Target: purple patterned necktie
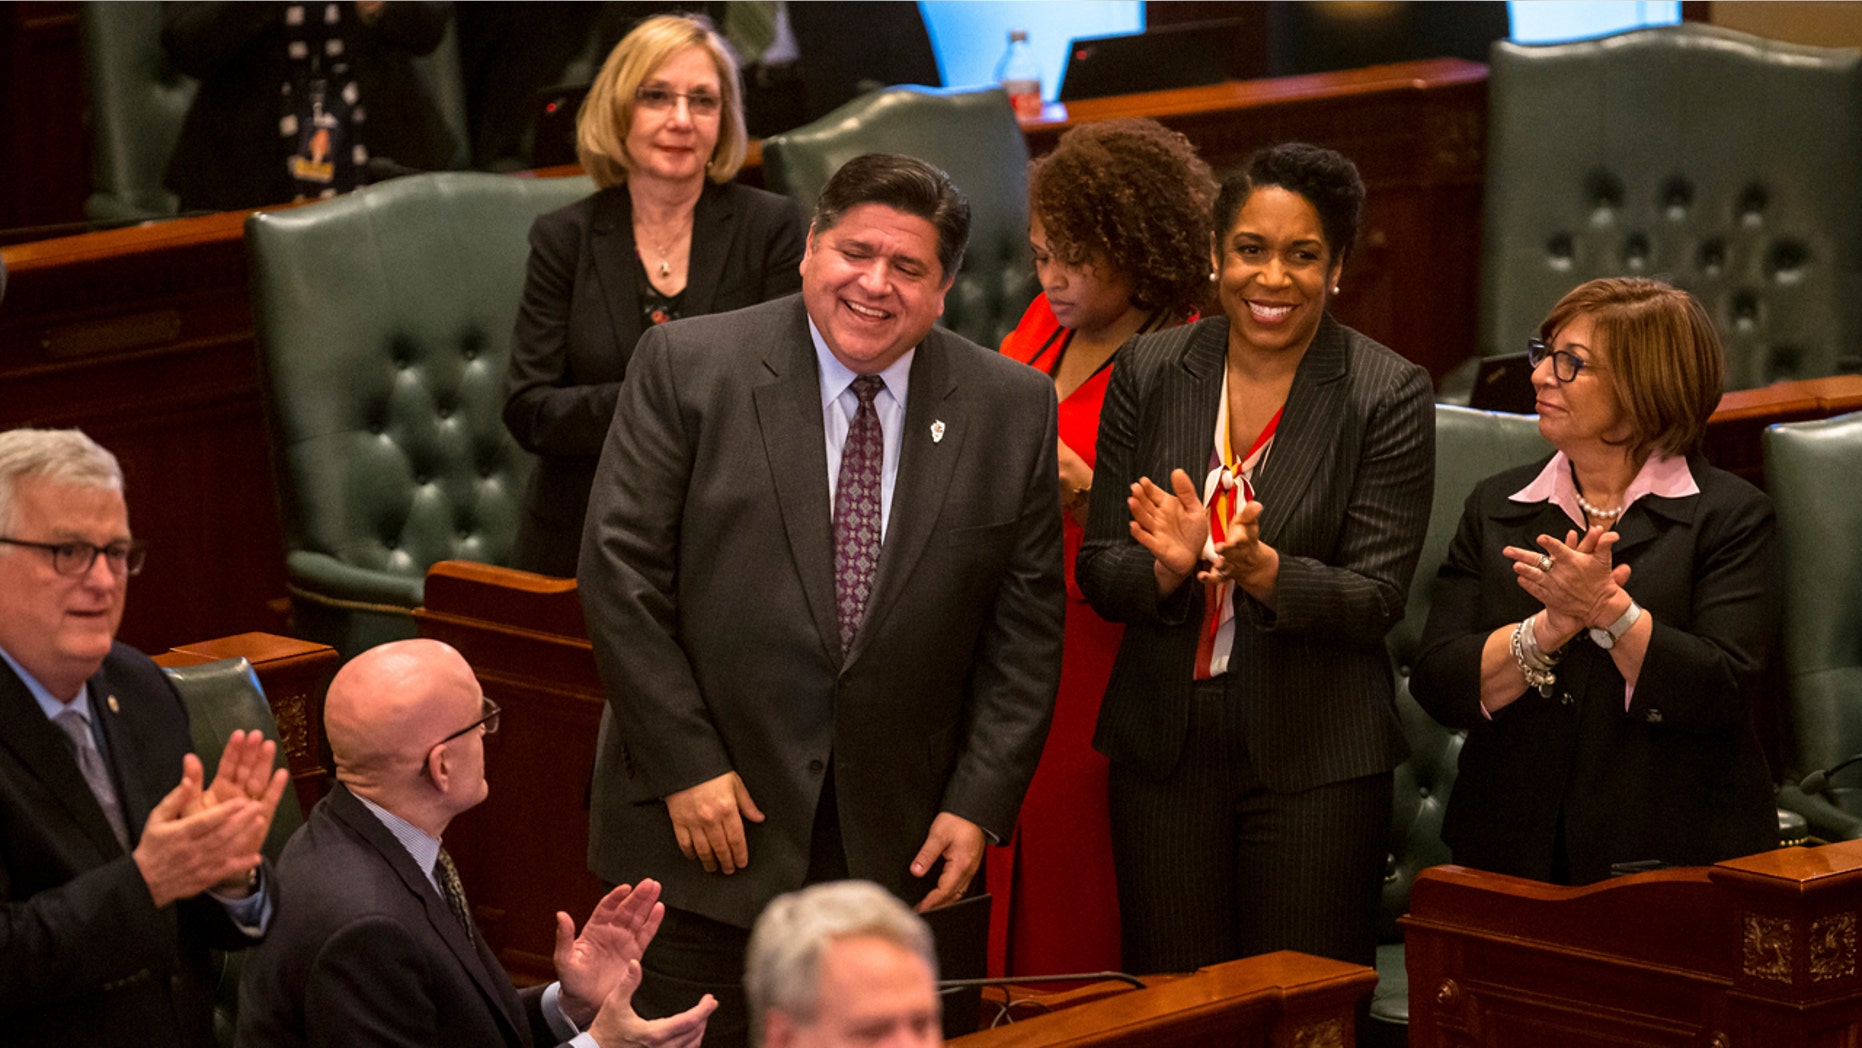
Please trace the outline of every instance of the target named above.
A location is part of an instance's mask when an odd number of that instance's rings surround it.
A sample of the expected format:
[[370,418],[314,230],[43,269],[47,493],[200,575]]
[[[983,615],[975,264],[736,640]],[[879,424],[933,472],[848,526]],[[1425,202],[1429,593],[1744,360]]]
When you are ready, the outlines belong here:
[[859,404],[843,445],[835,497],[833,526],[838,616],[843,655],[850,649],[864,613],[881,544],[881,509],[884,438],[873,400],[886,385],[878,375],[860,375],[850,384]]

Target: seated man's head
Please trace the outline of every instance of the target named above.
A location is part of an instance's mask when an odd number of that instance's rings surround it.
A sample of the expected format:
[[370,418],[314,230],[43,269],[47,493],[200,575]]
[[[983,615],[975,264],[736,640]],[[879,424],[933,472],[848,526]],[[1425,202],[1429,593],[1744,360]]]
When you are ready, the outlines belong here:
[[74,699],[108,653],[123,614],[128,578],[141,567],[141,547],[131,543],[121,470],[115,457],[80,431],[19,429],[0,433],[0,647],[60,700]]
[[887,154],[867,154],[848,161],[828,180],[814,209],[802,269],[804,303],[810,317],[835,358],[855,373],[875,374],[890,366],[921,341],[943,311],[945,296],[961,263],[970,228],[970,205],[944,172],[916,158]]
[[496,730],[499,711],[483,694],[470,666],[455,649],[437,640],[415,639],[388,643],[361,653],[344,666],[332,681],[325,703],[325,725],[339,780],[357,793],[438,837],[451,818],[483,801],[489,790],[484,773],[484,736]]
[[747,948],[745,983],[756,1043],[768,1048],[828,1048],[843,1045],[933,1046],[942,1044],[936,961],[930,928],[903,903],[870,881],[842,881],[816,885],[775,898],[758,918]]

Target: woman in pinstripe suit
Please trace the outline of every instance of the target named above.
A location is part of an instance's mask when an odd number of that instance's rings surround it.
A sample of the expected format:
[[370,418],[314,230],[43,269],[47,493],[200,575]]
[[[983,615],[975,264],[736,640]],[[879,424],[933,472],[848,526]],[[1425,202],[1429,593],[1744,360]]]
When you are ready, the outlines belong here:
[[1399,619],[1426,528],[1433,481],[1432,387],[1425,371],[1326,314],[1355,236],[1364,188],[1351,161],[1329,150],[1294,143],[1258,151],[1223,186],[1215,208],[1215,265],[1224,317],[1138,338],[1121,350],[1102,412],[1096,486],[1077,572],[1083,591],[1102,616],[1127,624],[1094,739],[1112,762],[1110,796],[1126,969],[1177,972],[1258,952],[1288,948],[1370,964],[1392,801],[1391,771],[1408,753],[1395,713],[1385,634]]

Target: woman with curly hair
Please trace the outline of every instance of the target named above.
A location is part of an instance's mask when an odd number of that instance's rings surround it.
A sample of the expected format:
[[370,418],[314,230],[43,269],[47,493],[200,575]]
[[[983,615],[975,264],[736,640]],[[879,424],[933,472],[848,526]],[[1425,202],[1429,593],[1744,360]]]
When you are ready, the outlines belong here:
[[1081,542],[1093,476],[1100,409],[1119,347],[1131,337],[1193,320],[1209,291],[1210,206],[1216,189],[1209,170],[1185,137],[1147,118],[1098,122],[1074,128],[1030,168],[1030,243],[1042,290],[1001,350],[1051,375],[1059,398],[1059,460],[1069,597],[1062,678],[1051,730],[1014,839],[990,855],[989,885],[996,898],[993,952],[1012,974],[1047,974],[1107,970],[1119,966],[1119,921],[1107,807],[1107,762],[1090,744],[1121,629],[1092,612],[1073,578],[1073,561]]

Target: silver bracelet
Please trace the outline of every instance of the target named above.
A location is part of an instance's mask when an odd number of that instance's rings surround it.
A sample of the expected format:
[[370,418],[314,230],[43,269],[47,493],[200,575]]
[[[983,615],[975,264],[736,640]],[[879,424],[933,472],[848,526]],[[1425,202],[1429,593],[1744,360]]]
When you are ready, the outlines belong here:
[[1542,696],[1549,697],[1555,684],[1555,676],[1533,643],[1533,653],[1537,658],[1528,660],[1526,645],[1533,642],[1526,639],[1530,632],[1532,621],[1530,617],[1513,629],[1509,643],[1510,651],[1526,684],[1537,689]]

